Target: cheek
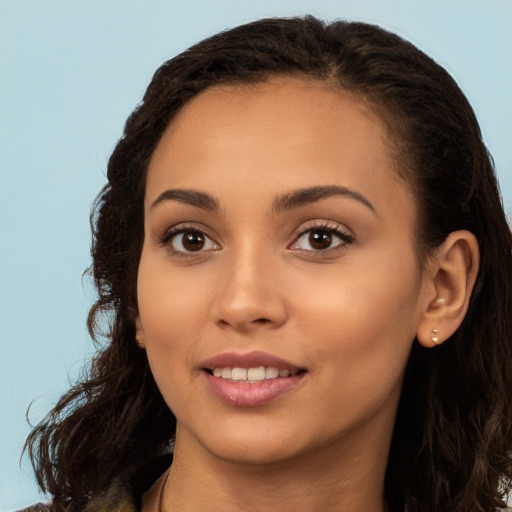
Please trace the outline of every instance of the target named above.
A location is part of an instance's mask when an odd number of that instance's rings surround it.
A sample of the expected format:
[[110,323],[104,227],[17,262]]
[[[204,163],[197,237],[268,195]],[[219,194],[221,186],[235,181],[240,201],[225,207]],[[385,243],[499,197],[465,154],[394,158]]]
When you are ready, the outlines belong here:
[[193,376],[190,370],[197,359],[194,354],[196,347],[194,342],[198,337],[201,329],[199,319],[204,318],[206,311],[204,296],[198,288],[200,284],[190,279],[182,279],[169,270],[169,266],[154,258],[145,258],[143,253],[139,269],[138,282],[138,305],[149,364],[158,386],[170,407],[168,397],[173,396],[172,389],[186,388]]
[[[162,255],[156,254],[157,258],[148,250],[149,255],[142,254],[138,277],[138,305],[145,336],[149,341],[162,342],[166,340],[171,342],[174,337],[181,337],[183,331],[193,333],[198,327],[197,318],[203,316],[205,311],[205,296],[201,278],[194,278],[194,273],[175,272]],[[186,342],[186,338],[181,340]]]
[[314,283],[302,283],[301,301],[296,305],[301,311],[301,331],[311,342],[307,347],[308,354],[324,372],[326,378],[333,379],[355,392],[362,389],[372,390],[376,393],[384,392],[400,380],[414,339],[419,318],[419,299],[421,295],[421,274],[416,267],[415,260],[411,257],[410,264],[401,265],[398,273],[393,262],[381,261],[379,265],[350,266],[350,272],[343,269],[322,279],[316,279]]

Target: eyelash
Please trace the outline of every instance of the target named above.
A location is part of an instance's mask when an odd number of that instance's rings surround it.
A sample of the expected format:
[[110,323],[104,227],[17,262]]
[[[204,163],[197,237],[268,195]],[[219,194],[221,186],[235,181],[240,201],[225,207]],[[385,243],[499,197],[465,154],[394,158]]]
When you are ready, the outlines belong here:
[[[213,241],[212,237],[208,235],[204,229],[199,228],[195,225],[179,224],[181,225],[174,226],[168,229],[158,240],[159,245],[163,246],[168,248],[172,255],[175,255],[179,257],[191,257],[203,252],[202,250],[196,251],[183,251],[174,249],[171,244],[175,237],[181,234],[188,233],[196,233],[203,236],[220,248],[217,243]],[[213,250],[218,250],[217,247]]]
[[[348,245],[354,242],[354,237],[342,229],[338,226],[340,225],[323,222],[314,221],[314,223],[306,226],[297,232],[293,242],[289,245],[290,249],[293,245],[297,244],[302,237],[307,234],[316,231],[323,231],[335,236],[343,242],[338,245],[321,250],[303,250],[303,251],[319,255],[329,253],[334,251],[346,249]],[[300,248],[295,250],[301,250]]]
[[[354,242],[354,237],[336,225],[325,222],[314,221],[314,223],[306,226],[297,232],[292,243],[288,245],[289,249],[301,251],[319,255],[333,252],[334,251],[346,249],[348,245]],[[190,257],[206,251],[201,250],[195,251],[184,251],[173,249],[170,243],[176,237],[181,234],[188,233],[197,233],[205,237],[217,246],[213,249],[216,250],[221,247],[208,235],[204,229],[199,228],[195,225],[188,224],[186,225],[180,224],[169,229],[158,239],[158,243],[162,246],[168,247],[172,254],[181,257]],[[340,239],[341,243],[333,247],[329,247],[324,249],[310,249],[292,248],[303,236],[314,231],[324,231]]]

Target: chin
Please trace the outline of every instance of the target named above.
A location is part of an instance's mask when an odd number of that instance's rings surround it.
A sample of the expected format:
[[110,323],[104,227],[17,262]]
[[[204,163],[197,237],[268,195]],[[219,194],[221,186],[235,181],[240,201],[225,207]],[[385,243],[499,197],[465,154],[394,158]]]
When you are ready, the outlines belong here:
[[[211,424],[206,425],[208,430],[200,429],[190,433],[201,448],[217,459],[233,464],[262,465],[283,462],[300,454],[304,442],[298,438],[297,432],[287,431],[285,432],[278,428],[275,423],[272,427],[264,424],[247,426],[236,422],[236,424],[228,426],[224,425],[215,426]],[[183,437],[187,437],[188,433],[183,432]]]
[[258,422],[253,420],[251,425],[247,425],[247,422],[236,422],[230,425],[207,425],[208,429],[201,429],[192,434],[203,450],[204,450],[217,459],[228,463],[240,465],[278,465],[307,456],[312,453],[319,454],[324,447],[329,449],[336,442],[339,432],[334,433],[320,429],[315,433],[311,432],[308,436],[308,427],[302,423],[288,424],[279,424],[279,422]]
[[230,446],[218,446],[206,447],[210,454],[218,459],[228,463],[240,465],[266,465],[283,463],[293,458],[298,455],[296,446],[293,450],[290,450],[292,444],[290,441],[283,443],[270,443],[266,440],[260,439],[241,443],[230,440]]

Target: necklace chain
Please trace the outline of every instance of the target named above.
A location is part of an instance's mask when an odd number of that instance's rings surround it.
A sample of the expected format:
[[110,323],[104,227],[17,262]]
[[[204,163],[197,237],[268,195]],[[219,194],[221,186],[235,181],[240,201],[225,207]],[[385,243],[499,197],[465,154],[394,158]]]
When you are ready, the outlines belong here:
[[165,512],[163,506],[163,502],[164,492],[170,473],[170,467],[166,475],[160,491],[158,505],[158,512]]

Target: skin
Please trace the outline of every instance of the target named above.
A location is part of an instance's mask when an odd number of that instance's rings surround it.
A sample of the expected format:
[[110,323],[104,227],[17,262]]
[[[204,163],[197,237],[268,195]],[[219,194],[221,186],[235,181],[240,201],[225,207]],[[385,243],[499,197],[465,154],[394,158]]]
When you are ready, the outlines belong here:
[[[463,317],[477,263],[476,243],[467,232],[454,235],[427,266],[420,266],[414,242],[415,200],[395,170],[384,125],[356,97],[319,83],[283,77],[256,86],[222,86],[209,88],[186,105],[166,130],[149,164],[145,202],[145,238],[139,268],[137,338],[145,349],[158,387],[178,420],[175,459],[165,487],[160,479],[145,497],[144,510],[158,510],[160,494],[165,511],[223,510],[384,511],[383,482],[391,435],[407,359],[415,337],[428,346],[431,328],[438,328],[440,342],[451,334]],[[271,353],[306,371],[296,388],[259,407],[239,407],[219,401],[208,386],[200,363],[220,353],[256,350]],[[306,188],[334,185],[351,190],[289,208],[275,209],[276,199]],[[170,197],[162,199],[162,192],[179,189],[207,193],[219,204],[214,212]],[[184,251],[183,233],[165,237],[171,227],[205,232],[205,246],[199,251]],[[313,229],[331,232],[333,244],[325,250],[314,249],[308,238]]]

